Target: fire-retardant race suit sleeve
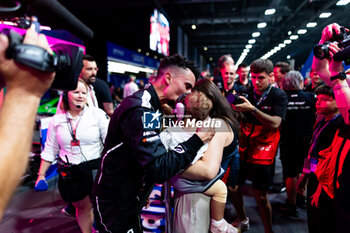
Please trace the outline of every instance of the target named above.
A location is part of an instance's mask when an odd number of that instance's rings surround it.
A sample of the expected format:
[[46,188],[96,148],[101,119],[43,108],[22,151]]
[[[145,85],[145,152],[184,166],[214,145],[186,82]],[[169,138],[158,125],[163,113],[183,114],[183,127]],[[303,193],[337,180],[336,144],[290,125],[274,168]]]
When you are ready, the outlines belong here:
[[123,142],[137,162],[142,167],[147,178],[154,182],[160,183],[165,181],[172,177],[180,171],[188,166],[195,157],[197,152],[203,144],[200,138],[195,133],[190,139],[183,143],[181,143],[172,150],[166,150],[159,137],[160,129],[150,130],[144,128],[143,119],[144,112],[150,110],[140,107],[132,110],[125,114],[125,115],[121,120],[119,125],[121,130]]

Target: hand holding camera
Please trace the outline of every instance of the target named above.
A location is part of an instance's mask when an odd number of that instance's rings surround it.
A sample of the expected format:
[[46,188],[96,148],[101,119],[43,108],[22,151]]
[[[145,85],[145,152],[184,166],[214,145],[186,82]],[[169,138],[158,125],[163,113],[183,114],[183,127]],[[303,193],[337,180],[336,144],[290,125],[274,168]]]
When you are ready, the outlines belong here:
[[[6,35],[0,34],[0,76],[2,80],[2,86],[6,85],[8,89],[21,89],[21,95],[25,95],[27,94],[36,96],[40,98],[45,93],[52,83],[54,78],[54,72],[42,72],[17,63],[12,59],[8,59],[6,56],[6,51],[10,43],[8,38]],[[33,25],[27,32],[23,40],[23,43],[26,44],[38,46],[48,51],[48,52],[52,52],[50,49],[46,39],[44,35],[38,34],[35,30]]]
[[315,46],[313,51],[316,58],[321,59],[333,57],[334,61],[345,61],[346,65],[350,63],[350,37],[349,30],[343,27],[342,27],[335,23],[329,25],[323,30],[321,39],[318,45]]

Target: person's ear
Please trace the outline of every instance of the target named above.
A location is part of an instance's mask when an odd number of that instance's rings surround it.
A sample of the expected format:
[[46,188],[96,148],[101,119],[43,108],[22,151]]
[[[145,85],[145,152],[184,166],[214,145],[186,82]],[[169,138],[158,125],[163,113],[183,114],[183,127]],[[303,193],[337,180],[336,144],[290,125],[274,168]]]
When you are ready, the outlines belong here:
[[165,81],[167,85],[170,85],[172,81],[172,74],[169,72],[168,71],[165,75]]

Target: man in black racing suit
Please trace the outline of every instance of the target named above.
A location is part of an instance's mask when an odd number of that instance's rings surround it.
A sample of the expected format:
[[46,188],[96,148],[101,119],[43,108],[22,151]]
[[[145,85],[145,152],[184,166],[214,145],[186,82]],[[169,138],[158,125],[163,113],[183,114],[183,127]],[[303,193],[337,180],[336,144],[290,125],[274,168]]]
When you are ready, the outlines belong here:
[[196,79],[200,74],[194,64],[185,58],[178,55],[174,55],[163,59],[159,67],[156,79],[143,90],[137,92],[123,100],[112,115],[102,155],[101,166],[95,180],[93,192],[94,214],[97,227],[100,232],[141,232],[140,211],[145,204],[154,184],[164,182],[188,166],[195,156],[198,149],[213,136],[213,132],[198,132],[187,141],[178,145],[174,150],[166,150],[158,137],[162,127],[161,110],[161,105],[177,100],[180,95],[190,92],[194,85]]

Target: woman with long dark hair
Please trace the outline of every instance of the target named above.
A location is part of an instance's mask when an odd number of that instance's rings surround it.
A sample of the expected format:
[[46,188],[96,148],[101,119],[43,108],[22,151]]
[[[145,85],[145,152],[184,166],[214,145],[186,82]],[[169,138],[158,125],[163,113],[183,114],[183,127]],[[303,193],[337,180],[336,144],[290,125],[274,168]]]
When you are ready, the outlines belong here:
[[[221,122],[221,126],[215,129],[216,133],[215,135],[209,144],[208,148],[204,156],[207,160],[199,160],[195,163],[187,168],[182,174],[182,177],[191,180],[212,180],[216,175],[223,164],[226,171],[228,165],[237,154],[238,142],[239,123],[236,115],[232,108],[226,99],[221,93],[217,86],[211,81],[203,78],[202,80],[198,81],[192,91],[193,92],[199,92],[204,94],[212,103],[212,108],[209,114],[210,117]],[[237,179],[238,172],[231,178]],[[175,229],[176,232],[180,232],[179,229]]]

